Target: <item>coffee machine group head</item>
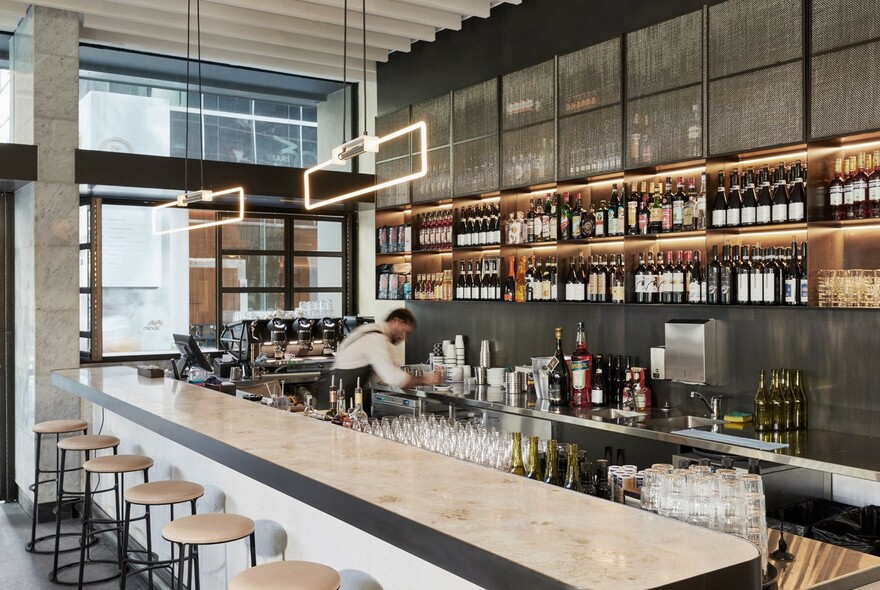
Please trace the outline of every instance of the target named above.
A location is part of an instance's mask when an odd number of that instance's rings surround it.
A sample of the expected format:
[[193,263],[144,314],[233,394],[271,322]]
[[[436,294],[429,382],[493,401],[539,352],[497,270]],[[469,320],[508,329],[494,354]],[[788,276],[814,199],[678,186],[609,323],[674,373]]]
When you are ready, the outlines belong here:
[[297,338],[300,349],[312,351],[313,331],[316,320],[307,318],[299,318],[296,322],[296,326]]
[[343,328],[342,319],[326,317],[321,320],[321,327],[322,339],[326,348],[336,351],[339,343],[342,339],[343,333]]

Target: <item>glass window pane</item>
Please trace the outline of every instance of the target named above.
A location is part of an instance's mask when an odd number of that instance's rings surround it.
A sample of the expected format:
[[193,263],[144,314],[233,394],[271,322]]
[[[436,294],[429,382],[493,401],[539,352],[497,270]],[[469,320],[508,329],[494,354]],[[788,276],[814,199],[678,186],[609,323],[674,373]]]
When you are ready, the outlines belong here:
[[304,141],[308,141],[317,142],[317,127],[307,126],[302,126],[301,129],[302,137]]
[[342,232],[342,222],[307,219],[294,219],[294,250],[301,251],[336,252],[342,252],[343,247]]
[[293,132],[298,128],[286,124],[255,121],[257,164],[290,167],[299,165],[300,161],[299,154],[300,150],[298,136]]
[[91,296],[87,294],[79,294],[79,315],[80,319],[79,324],[79,332],[88,332],[91,330],[90,323],[90,310]]
[[312,287],[342,287],[342,259],[334,257],[294,257],[294,289]]
[[79,206],[79,244],[85,244],[90,242],[90,205]]
[[284,240],[285,220],[280,218],[245,218],[242,222],[221,226],[221,247],[225,250],[284,250]]
[[222,283],[224,287],[258,288],[263,287],[285,287],[284,272],[284,257],[273,255],[224,255],[223,260],[223,266]]
[[253,102],[251,99],[245,98],[225,96],[220,96],[219,101],[218,110],[231,113],[250,114]]
[[91,338],[80,338],[80,352],[86,354],[90,353],[91,347]]
[[224,324],[234,321],[233,315],[238,312],[257,311],[271,311],[284,308],[284,295],[281,293],[227,293],[222,295],[222,321]]
[[[102,209],[102,271],[103,275],[102,310],[103,352],[108,355],[117,354],[160,353],[174,351],[172,334],[202,333],[209,342],[216,342],[216,311],[214,259],[216,248],[214,231],[190,231],[157,236],[152,234],[150,207],[106,205]],[[213,213],[209,211],[169,210],[162,220],[174,227],[213,219]]]
[[225,117],[209,116],[204,116],[205,124],[205,147],[206,159],[228,162],[249,163],[254,163],[254,129],[252,120]]
[[302,120],[309,122],[317,122],[318,119],[317,114],[317,107],[307,107],[303,106],[302,109]]
[[284,119],[288,119],[288,105],[275,102],[260,100],[254,100],[254,114],[258,116],[271,117]]
[[[170,156],[184,158],[187,154],[186,150],[187,140],[186,134],[187,124],[186,113],[183,111],[172,111],[170,114]],[[188,157],[193,158],[199,158],[201,153],[200,125],[198,115],[191,115],[189,118]]]
[[80,288],[86,288],[90,287],[90,276],[91,272],[90,257],[90,250],[79,250],[79,284]]
[[343,309],[342,300],[342,293],[324,292],[318,292],[314,293],[294,293],[294,308],[298,307],[303,301],[319,301],[326,300],[330,302],[332,306],[332,310],[327,315],[332,317],[344,315],[347,311]]

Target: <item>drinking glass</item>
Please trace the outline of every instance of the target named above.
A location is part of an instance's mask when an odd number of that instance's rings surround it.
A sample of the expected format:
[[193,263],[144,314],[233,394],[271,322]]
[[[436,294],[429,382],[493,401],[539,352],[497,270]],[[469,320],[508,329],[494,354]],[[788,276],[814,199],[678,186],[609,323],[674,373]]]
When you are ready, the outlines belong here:
[[683,520],[685,515],[686,489],[686,479],[683,475],[675,473],[667,473],[661,481],[659,499],[658,514],[679,520]]
[[756,474],[742,474],[739,479],[743,482],[745,494],[764,494],[763,481],[761,476]]
[[716,505],[716,522],[718,530],[722,532],[742,537],[746,536],[746,522],[745,517],[746,507],[744,485],[740,480],[730,478],[726,479],[722,478],[719,482],[718,501]]
[[715,507],[716,501],[714,493],[714,485],[713,478],[705,474],[695,474],[687,478],[687,510],[686,519],[689,523],[708,528],[710,527],[715,516]]

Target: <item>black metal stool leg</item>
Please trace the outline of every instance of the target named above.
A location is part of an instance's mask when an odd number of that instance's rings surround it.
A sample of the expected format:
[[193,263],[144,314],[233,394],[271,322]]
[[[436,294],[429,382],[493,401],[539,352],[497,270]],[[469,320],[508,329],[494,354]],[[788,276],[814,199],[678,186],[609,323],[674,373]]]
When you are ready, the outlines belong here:
[[85,484],[83,512],[83,520],[79,568],[78,583],[78,589],[82,590],[83,584],[86,555],[86,551],[88,546],[88,529],[91,518],[92,507],[91,504],[91,473],[85,472],[86,479]]
[[36,538],[36,528],[38,516],[40,479],[41,472],[40,468],[41,454],[41,433],[36,433],[35,442],[35,464],[33,489],[34,495],[32,521],[31,541],[26,546],[26,551],[33,551]]
[[[153,560],[151,524],[150,513],[150,507],[148,504],[145,508],[145,524],[146,530],[147,552],[147,560]],[[149,588],[154,588],[153,569],[148,569]],[[158,562],[158,555],[157,560]]]
[[184,564],[185,551],[186,547],[183,543],[174,543],[178,546],[179,558],[178,562],[177,583],[177,590],[183,590]]
[[256,557],[255,536],[255,532],[252,532],[249,536],[250,544],[251,567],[256,567]]
[[200,590],[200,573],[199,556],[198,552],[199,546],[197,545],[192,545],[191,554],[195,580],[194,582],[196,590]]
[[[54,549],[53,568],[50,574],[50,580],[54,581],[57,577],[60,543],[61,511],[63,488],[63,477],[59,477],[56,486],[56,524]],[[61,463],[59,469],[63,469],[66,464],[66,450],[61,450]]]
[[123,558],[121,570],[120,586],[120,590],[125,590],[127,580],[128,558],[129,533],[130,525],[131,503],[127,502],[125,504],[125,518],[123,526]]

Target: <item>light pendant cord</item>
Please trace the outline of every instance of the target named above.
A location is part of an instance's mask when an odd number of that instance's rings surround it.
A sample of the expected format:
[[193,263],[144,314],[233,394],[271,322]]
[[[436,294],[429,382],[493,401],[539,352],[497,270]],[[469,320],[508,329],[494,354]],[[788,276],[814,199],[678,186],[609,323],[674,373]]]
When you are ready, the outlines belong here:
[[190,94],[190,68],[191,24],[191,0],[187,0],[187,34],[186,55],[185,108],[186,106],[185,125],[185,138],[184,179],[184,193],[189,192],[188,177],[188,159],[189,137],[189,120],[190,114],[189,110],[190,104],[189,100]]
[[343,40],[343,105],[342,132],[342,141],[343,145],[347,141],[346,136],[347,110],[348,106],[347,99],[347,21],[348,10],[347,9],[348,1],[344,0],[344,5],[343,9],[344,13],[343,21],[344,25]]
[[368,135],[367,122],[367,65],[366,24],[366,19],[367,15],[366,10],[366,0],[362,0],[363,22],[363,73],[363,102],[362,109],[363,111],[364,135]]
[[200,189],[204,190],[204,164],[205,156],[204,151],[205,147],[204,132],[204,117],[203,110],[204,102],[202,88],[202,69],[201,46],[200,9],[200,0],[196,0],[197,48],[198,72],[199,110],[199,116],[200,128],[199,132],[200,142]]

